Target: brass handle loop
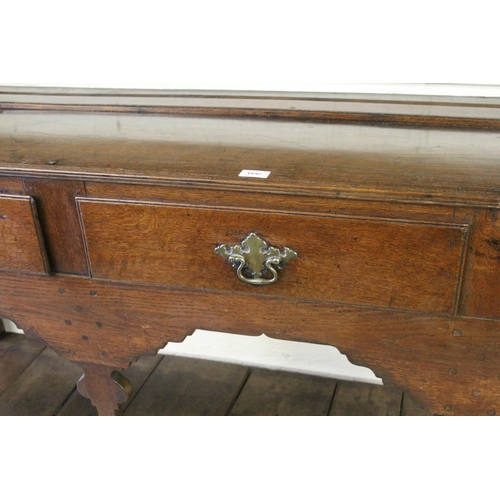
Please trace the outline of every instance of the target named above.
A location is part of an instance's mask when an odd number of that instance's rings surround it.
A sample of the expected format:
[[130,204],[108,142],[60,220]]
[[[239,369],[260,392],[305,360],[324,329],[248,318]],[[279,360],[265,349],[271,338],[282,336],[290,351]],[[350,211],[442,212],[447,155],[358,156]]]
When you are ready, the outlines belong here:
[[272,273],[272,278],[267,279],[263,278],[248,278],[244,276],[242,272],[247,264],[246,260],[243,258],[238,256],[234,256],[227,259],[231,263],[238,263],[237,271],[237,275],[239,279],[246,283],[254,285],[266,285],[274,283],[278,278],[278,274],[277,270],[273,266],[273,264],[279,264],[279,259],[273,258],[267,259],[264,263],[265,268]]
[[[269,246],[264,240],[254,233],[250,233],[239,245],[235,245],[229,248],[225,245],[218,245],[214,250],[236,268],[236,273],[239,279],[245,283],[257,286],[268,285],[277,281],[278,277],[278,270],[291,259],[298,256],[297,252],[287,247],[282,251],[277,248]],[[262,277],[271,273],[270,278]],[[244,272],[251,275],[251,277],[245,276]]]

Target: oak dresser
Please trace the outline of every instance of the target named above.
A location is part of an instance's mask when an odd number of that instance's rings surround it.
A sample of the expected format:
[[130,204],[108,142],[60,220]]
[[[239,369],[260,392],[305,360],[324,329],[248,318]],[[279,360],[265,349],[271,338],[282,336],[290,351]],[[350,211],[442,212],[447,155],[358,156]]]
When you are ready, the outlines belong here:
[[180,342],[196,328],[334,345],[354,363],[370,367],[386,384],[400,387],[436,415],[494,415],[500,412],[500,221],[500,99],[340,94],[142,91],[0,87],[0,317],[11,319],[30,336],[43,340],[50,348],[84,369],[77,388],[105,415],[117,414],[133,389],[120,371],[142,356],[154,354],[168,342]]

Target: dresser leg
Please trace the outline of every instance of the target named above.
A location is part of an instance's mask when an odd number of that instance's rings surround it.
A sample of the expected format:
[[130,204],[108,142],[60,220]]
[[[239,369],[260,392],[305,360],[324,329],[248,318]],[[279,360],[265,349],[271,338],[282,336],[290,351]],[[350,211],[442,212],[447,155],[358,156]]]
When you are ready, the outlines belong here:
[[121,415],[121,410],[120,405],[128,400],[133,391],[131,384],[116,368],[103,365],[87,364],[79,364],[84,371],[84,375],[80,379],[77,384],[78,391],[84,396],[90,399],[92,404],[97,408],[99,416],[110,416]]

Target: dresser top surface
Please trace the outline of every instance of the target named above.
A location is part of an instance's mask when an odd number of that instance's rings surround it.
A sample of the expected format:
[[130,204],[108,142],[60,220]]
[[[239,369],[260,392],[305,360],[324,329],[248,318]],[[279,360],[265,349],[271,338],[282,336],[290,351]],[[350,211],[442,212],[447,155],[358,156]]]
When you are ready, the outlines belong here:
[[[79,89],[30,89],[0,87],[0,171],[7,175],[48,175],[146,183],[193,182],[265,191],[313,192],[359,196],[396,197],[410,196],[417,199],[498,205],[500,198],[500,99],[414,96],[386,96],[341,94],[229,93],[202,92],[86,91]],[[271,171],[267,179],[241,178],[239,174],[243,169]]]

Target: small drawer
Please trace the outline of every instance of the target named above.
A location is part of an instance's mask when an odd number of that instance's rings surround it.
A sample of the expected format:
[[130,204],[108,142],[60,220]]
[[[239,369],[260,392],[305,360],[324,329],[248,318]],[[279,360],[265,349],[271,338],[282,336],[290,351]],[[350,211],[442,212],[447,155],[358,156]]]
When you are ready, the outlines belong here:
[[[90,267],[93,278],[278,296],[407,310],[416,310],[450,314],[454,312],[461,275],[462,258],[467,232],[466,226],[334,216],[321,216],[250,211],[88,199],[79,202]],[[286,246],[298,254],[278,272],[278,280],[268,286],[253,286],[239,279],[229,263],[214,250],[224,243],[228,248],[239,244],[252,232],[283,252]]]
[[16,196],[0,195],[0,269],[36,273],[47,273],[49,269],[45,246],[39,224],[34,200],[28,196]]

